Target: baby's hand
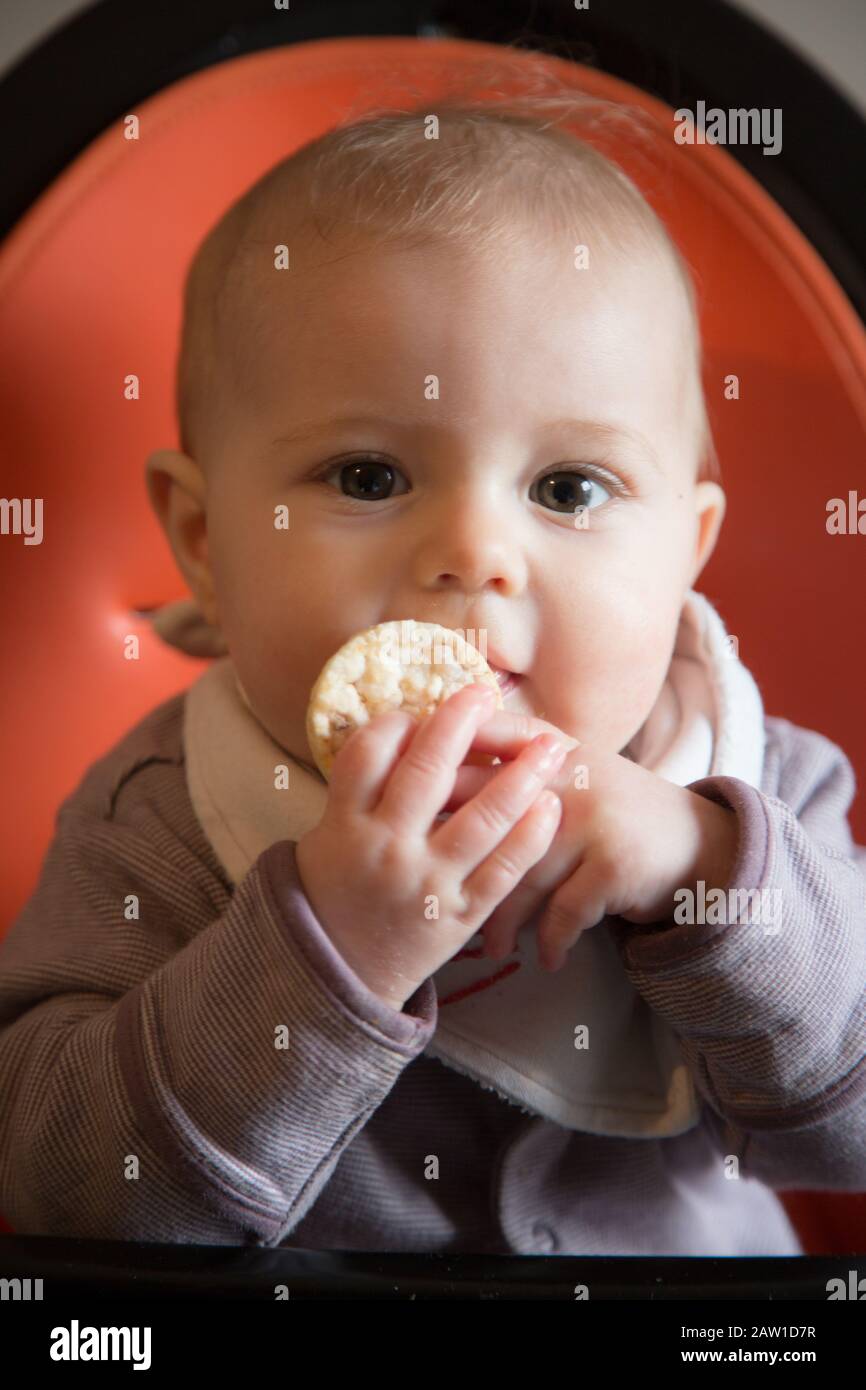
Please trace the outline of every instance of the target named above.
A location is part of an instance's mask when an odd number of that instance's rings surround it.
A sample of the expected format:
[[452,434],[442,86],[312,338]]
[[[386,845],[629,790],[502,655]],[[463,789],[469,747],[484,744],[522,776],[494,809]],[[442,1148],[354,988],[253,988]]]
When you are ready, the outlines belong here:
[[[736,850],[736,817],[730,810],[664,779],[618,754],[595,752],[584,742],[571,749],[550,787],[562,800],[563,812],[556,835],[545,856],[533,865],[482,928],[489,956],[500,960],[514,951],[519,927],[549,898],[538,928],[538,960],[552,971],[559,968],[580,934],[609,915],[619,915],[632,923],[645,924],[666,919],[674,912],[674,893],[703,879],[708,887],[726,887]],[[475,736],[472,749],[510,758],[535,731],[552,726],[502,710],[496,711]],[[460,805],[462,796],[475,795],[496,768],[461,767],[454,792],[445,809]]]
[[354,732],[340,750],[332,767],[325,812],[320,822],[295,846],[298,871],[314,912],[345,960],[372,991],[399,1010],[422,982],[465,945],[526,872],[546,852],[555,833],[562,808],[556,798],[542,795],[567,751],[567,740],[553,762],[547,758],[550,735],[534,741],[504,766],[483,769],[490,775],[481,789],[444,822],[437,822],[476,732],[493,708],[493,691],[474,684],[452,695],[420,725],[403,711],[381,714]]

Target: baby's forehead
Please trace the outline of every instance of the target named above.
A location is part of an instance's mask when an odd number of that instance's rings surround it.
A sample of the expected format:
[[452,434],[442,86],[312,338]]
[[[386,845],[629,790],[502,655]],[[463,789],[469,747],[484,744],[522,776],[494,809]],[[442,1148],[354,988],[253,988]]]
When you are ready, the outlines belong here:
[[[547,299],[566,315],[572,302],[577,316],[585,304],[591,305],[589,322],[608,315],[612,305],[622,333],[639,338],[646,360],[668,360],[664,378],[670,381],[677,400],[667,407],[680,411],[693,387],[699,352],[686,284],[667,245],[647,235],[627,235],[621,226],[616,237],[591,236],[585,265],[575,254],[580,248],[570,227],[548,228],[542,237],[527,224],[523,236],[516,226],[498,261],[471,245],[435,238],[408,249],[420,251],[416,260],[406,258],[407,244],[340,229],[323,241],[314,227],[298,221],[288,242],[279,242],[279,225],[270,218],[249,223],[220,289],[221,319],[218,341],[210,344],[221,355],[217,371],[225,385],[224,404],[270,400],[277,386],[285,393],[286,369],[308,343],[317,360],[329,358],[334,334],[359,332],[364,342],[370,295],[363,290],[372,273],[370,258],[374,256],[376,293],[375,322],[378,328],[394,313],[406,319],[400,295],[386,292],[391,267],[403,277],[415,267],[429,284],[460,275],[472,290],[475,276],[484,274],[494,303],[497,275],[531,275],[542,261],[551,268]],[[557,285],[567,285],[572,277],[588,292],[561,304]],[[467,331],[477,332],[478,319],[467,314]],[[281,255],[289,264],[281,269]]]
[[[549,231],[541,238],[529,227],[522,238],[516,229],[494,257],[470,243],[452,242],[437,236],[411,248],[398,241],[347,233],[337,241],[324,242],[312,227],[303,227],[289,245],[260,234],[245,240],[237,249],[221,290],[223,320],[236,335],[245,323],[261,326],[270,317],[285,318],[287,311],[325,304],[352,307],[346,284],[365,283],[370,273],[370,257],[374,258],[377,284],[387,283],[390,269],[395,279],[406,275],[406,251],[417,250],[417,273],[426,280],[454,280],[463,287],[482,280],[495,286],[496,276],[508,278],[539,269],[549,274],[552,287],[566,290],[573,284],[604,300],[625,305],[645,302],[657,317],[680,316],[689,309],[688,287],[668,247],[661,240],[655,244],[639,239],[617,245],[598,237],[586,244],[575,242],[573,230]],[[383,300],[383,309],[399,310],[398,302]],[[280,294],[281,285],[289,286],[286,276],[291,274],[290,295]],[[303,328],[303,318],[294,326]]]

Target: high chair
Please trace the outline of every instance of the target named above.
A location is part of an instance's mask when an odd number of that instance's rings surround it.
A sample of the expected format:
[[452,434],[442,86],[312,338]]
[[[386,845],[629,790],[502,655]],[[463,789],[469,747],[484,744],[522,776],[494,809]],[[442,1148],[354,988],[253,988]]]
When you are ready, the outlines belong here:
[[[191,684],[205,665],[163,645],[151,631],[148,612],[186,591],[146,498],[143,461],[153,448],[177,443],[173,391],[184,273],[199,239],[241,191],[277,161],[357,108],[428,94],[432,111],[444,81],[498,61],[519,83],[523,54],[499,43],[476,42],[429,26],[425,36],[307,37],[277,14],[239,57],[237,31],[209,39],[150,96],[130,90],[86,148],[49,179],[30,169],[28,204],[0,245],[0,430],[4,498],[43,500],[43,537],[38,546],[13,533],[0,536],[3,671],[0,765],[4,776],[0,933],[6,930],[33,890],[59,805],[91,763],[158,702]],[[761,689],[766,711],[820,731],[841,745],[862,777],[866,772],[866,730],[862,716],[866,612],[866,538],[827,531],[829,499],[866,495],[866,331],[836,275],[794,221],[728,149],[710,145],[681,148],[671,139],[673,108],[688,104],[683,88],[665,101],[611,74],[564,57],[546,60],[576,90],[631,104],[648,114],[654,133],[650,148],[605,146],[630,172],[668,225],[695,274],[704,336],[705,385],[729,509],[717,548],[697,585],[717,607]],[[866,1251],[866,1193],[780,1193],[808,1253]],[[866,846],[866,804],[861,796],[850,813],[855,840]],[[851,287],[863,269],[839,256]],[[765,170],[768,181],[783,179],[781,163]],[[123,5],[126,22],[147,24]],[[57,141],[69,140],[60,114]],[[107,65],[106,89],[119,79]]]

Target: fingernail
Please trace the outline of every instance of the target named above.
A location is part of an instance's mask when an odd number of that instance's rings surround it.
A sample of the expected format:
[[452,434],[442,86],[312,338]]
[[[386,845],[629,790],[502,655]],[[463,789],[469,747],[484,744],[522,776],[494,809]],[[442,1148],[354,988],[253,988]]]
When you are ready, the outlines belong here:
[[567,746],[560,740],[551,735],[543,735],[535,747],[540,750],[537,756],[536,769],[538,773],[544,774],[552,770],[560,764],[568,750]]

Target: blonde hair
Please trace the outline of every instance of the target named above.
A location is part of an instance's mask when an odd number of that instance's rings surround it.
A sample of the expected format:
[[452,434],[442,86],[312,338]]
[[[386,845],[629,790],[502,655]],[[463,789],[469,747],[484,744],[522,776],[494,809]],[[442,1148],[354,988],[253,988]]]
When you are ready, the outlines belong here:
[[[642,111],[584,94],[560,81],[539,63],[526,60],[520,91],[483,95],[485,78],[473,77],[470,86],[401,106],[364,107],[274,166],[239,198],[201,243],[187,274],[176,392],[182,450],[200,459],[206,436],[217,428],[229,392],[220,388],[227,352],[236,384],[245,375],[237,318],[251,318],[248,272],[279,244],[311,225],[322,240],[356,238],[403,246],[448,239],[483,253],[519,242],[530,227],[559,232],[625,256],[646,250],[666,257],[684,291],[697,430],[698,477],[721,476],[701,381],[701,340],[697,299],[691,271],[664,224],[630,177],[595,144],[624,131],[638,160],[652,125]],[[437,139],[426,136],[435,117]]]

